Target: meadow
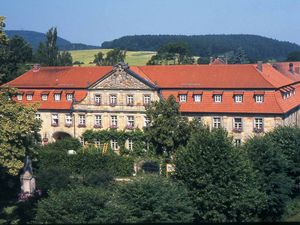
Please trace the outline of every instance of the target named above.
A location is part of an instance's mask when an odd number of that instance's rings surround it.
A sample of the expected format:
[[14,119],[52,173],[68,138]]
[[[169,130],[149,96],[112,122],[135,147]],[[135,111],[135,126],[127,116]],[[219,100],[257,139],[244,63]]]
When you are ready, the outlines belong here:
[[[72,54],[73,62],[77,61],[84,62],[83,66],[93,66],[96,64],[92,63],[94,59],[94,55],[101,51],[104,55],[105,54],[112,49],[92,49],[90,50],[78,50],[68,51]],[[127,51],[126,54],[125,62],[129,65],[131,66],[135,66],[139,65],[140,66],[145,65],[149,61],[152,56],[156,54],[156,52],[150,51]]]

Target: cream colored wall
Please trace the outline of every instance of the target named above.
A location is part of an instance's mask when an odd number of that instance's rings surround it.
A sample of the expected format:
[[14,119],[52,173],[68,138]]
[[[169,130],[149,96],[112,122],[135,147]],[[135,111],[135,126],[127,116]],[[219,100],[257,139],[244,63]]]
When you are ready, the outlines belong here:
[[295,125],[299,127],[300,127],[300,110],[298,107],[297,109],[287,114],[285,118],[284,119],[283,124],[286,125]]

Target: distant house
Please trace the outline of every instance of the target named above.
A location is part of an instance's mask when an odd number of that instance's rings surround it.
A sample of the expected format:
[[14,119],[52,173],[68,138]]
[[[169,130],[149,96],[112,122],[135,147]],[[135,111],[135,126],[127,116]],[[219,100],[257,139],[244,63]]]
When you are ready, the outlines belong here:
[[[300,102],[300,62],[289,63],[228,65],[219,60],[209,65],[179,65],[157,66],[130,66],[121,63],[114,66],[88,67],[36,67],[5,85],[20,89],[15,101],[26,104],[39,103],[37,118],[42,120],[41,134],[44,144],[53,141],[69,136],[80,138],[83,132],[88,129],[100,130],[110,128],[129,131],[137,127],[141,129],[147,125],[147,119],[145,115],[145,107],[155,101],[174,95],[179,102],[181,114],[191,119],[196,118],[213,128],[224,127],[233,137],[234,142],[237,146],[250,136],[272,130],[276,125],[300,124],[299,108]],[[117,151],[117,144],[111,139],[111,147]],[[128,141],[127,145],[133,145]]]

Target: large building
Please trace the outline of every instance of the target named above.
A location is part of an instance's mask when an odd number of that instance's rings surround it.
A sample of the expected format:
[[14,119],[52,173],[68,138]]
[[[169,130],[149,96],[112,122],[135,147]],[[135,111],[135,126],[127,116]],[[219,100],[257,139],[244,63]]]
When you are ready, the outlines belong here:
[[137,127],[141,129],[148,124],[145,115],[145,106],[154,101],[174,95],[180,104],[182,115],[192,118],[198,118],[211,127],[224,127],[233,137],[234,143],[238,145],[251,136],[272,130],[276,125],[300,125],[299,107],[300,103],[300,62],[287,63],[231,65],[223,64],[219,60],[209,65],[179,65],[157,66],[128,66],[122,63],[112,67],[108,66],[98,67],[36,67],[5,85],[18,88],[18,94],[15,100],[26,104],[38,103],[38,116],[42,121],[41,135],[44,143],[50,142],[68,136],[80,138],[83,132],[88,129],[104,129],[113,128],[123,130],[130,130]]

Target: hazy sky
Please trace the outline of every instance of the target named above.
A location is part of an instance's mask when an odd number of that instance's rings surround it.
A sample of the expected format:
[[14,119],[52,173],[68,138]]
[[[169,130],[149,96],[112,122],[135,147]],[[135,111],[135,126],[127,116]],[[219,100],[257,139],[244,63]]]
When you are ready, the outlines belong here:
[[286,40],[300,44],[300,0],[0,0],[0,15],[6,16],[6,29],[19,29],[39,31],[44,33],[52,26],[58,27],[58,35],[72,42],[78,42],[89,44],[100,45],[103,41],[115,39],[125,35],[145,34],[257,34],[281,40]]

